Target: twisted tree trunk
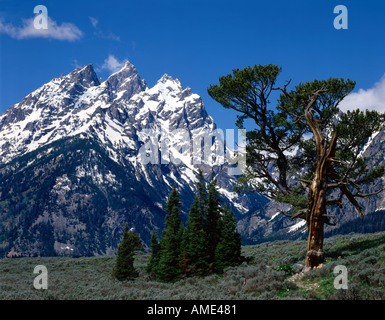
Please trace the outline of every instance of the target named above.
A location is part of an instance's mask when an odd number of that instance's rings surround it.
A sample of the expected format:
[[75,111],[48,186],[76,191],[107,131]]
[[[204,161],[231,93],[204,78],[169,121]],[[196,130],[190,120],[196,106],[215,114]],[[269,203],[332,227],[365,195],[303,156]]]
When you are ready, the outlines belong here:
[[327,149],[325,140],[323,138],[320,142],[320,157],[318,157],[316,171],[309,191],[308,206],[306,219],[309,233],[308,242],[308,247],[305,265],[306,268],[315,268],[320,266],[324,260],[323,247],[324,229],[324,225],[327,220],[326,203],[326,199],[328,176],[330,172],[330,165],[334,156],[336,147],[336,143],[337,139],[335,133],[332,140],[328,149]]
[[326,209],[325,184],[322,178],[316,177],[313,181],[313,183],[310,188],[309,195],[309,205],[307,215],[307,223],[309,235],[308,238],[308,244],[305,265],[306,268],[314,268],[319,266],[323,263],[324,259],[323,249],[324,227],[324,216],[326,213]]
[[328,176],[330,172],[330,165],[335,154],[337,137],[335,132],[328,149],[327,142],[320,129],[311,111],[311,107],[317,96],[316,94],[313,101],[305,109],[305,117],[309,126],[312,129],[316,145],[317,155],[317,162],[312,184],[310,185],[306,218],[309,233],[308,240],[308,246],[305,264],[305,268],[312,269],[320,266],[324,261],[323,245],[324,233],[324,225],[327,220],[326,209],[326,199]]

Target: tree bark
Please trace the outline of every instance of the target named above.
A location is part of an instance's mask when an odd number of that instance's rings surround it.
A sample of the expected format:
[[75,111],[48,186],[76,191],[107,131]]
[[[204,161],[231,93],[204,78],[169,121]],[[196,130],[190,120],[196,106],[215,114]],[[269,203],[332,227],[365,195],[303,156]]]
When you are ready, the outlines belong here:
[[322,264],[324,260],[323,248],[324,228],[326,209],[326,202],[327,182],[331,160],[335,153],[336,147],[337,137],[335,132],[330,143],[329,149],[327,146],[327,142],[312,111],[312,108],[319,96],[326,90],[322,88],[315,92],[305,107],[304,112],[305,118],[308,125],[312,130],[316,147],[317,158],[316,169],[314,173],[313,181],[309,189],[308,208],[306,218],[309,233],[308,242],[308,248],[305,263],[305,269],[311,269],[316,268]]
[[317,158],[317,165],[313,180],[309,190],[308,209],[306,219],[309,233],[308,242],[308,248],[305,263],[305,268],[311,269],[319,267],[324,261],[323,245],[324,231],[324,225],[327,220],[326,213],[326,197],[328,176],[330,172],[330,165],[335,153],[337,137],[335,133],[329,145],[328,149],[326,145],[326,141],[322,139],[317,149],[320,150],[319,155]]
[[307,222],[309,234],[308,238],[308,242],[307,253],[305,263],[305,268],[312,269],[320,266],[324,261],[323,247],[324,229],[324,218],[323,216],[326,212],[326,202],[325,191],[321,183],[320,179],[316,179],[319,181],[314,181],[309,193],[309,205],[307,217]]

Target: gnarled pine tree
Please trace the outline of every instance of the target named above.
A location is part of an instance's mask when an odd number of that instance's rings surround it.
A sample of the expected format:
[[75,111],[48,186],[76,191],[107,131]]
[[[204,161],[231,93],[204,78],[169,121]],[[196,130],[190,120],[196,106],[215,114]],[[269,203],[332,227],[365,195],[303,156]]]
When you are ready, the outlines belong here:
[[[209,95],[223,106],[240,112],[237,125],[242,128],[245,119],[253,119],[256,128],[247,132],[247,166],[244,175],[239,178],[238,192],[257,192],[277,201],[291,204],[290,212],[279,211],[288,217],[305,219],[308,227],[308,247],[305,265],[308,268],[318,267],[324,260],[323,248],[324,224],[334,224],[327,213],[327,207],[335,205],[342,207],[342,201],[344,197],[351,202],[360,214],[365,214],[356,198],[362,198],[379,193],[382,189],[369,194],[363,194],[361,186],[384,175],[384,167],[368,168],[366,161],[361,152],[363,145],[371,135],[382,128],[385,117],[375,111],[355,111],[341,112],[338,105],[355,87],[355,81],[333,78],[326,80],[301,83],[289,91],[290,80],[282,86],[277,86],[277,78],[281,71],[281,67],[271,65],[258,65],[240,70],[234,68],[233,73],[219,78],[219,85],[211,85],[208,89]],[[278,99],[274,109],[270,102],[275,92]]]

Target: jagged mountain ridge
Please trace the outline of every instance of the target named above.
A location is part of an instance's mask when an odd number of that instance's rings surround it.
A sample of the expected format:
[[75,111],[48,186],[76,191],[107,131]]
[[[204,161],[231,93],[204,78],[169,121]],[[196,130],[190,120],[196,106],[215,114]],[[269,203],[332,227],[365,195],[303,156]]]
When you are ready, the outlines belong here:
[[[53,79],[4,112],[0,117],[0,255],[46,255],[70,253],[80,255],[110,254],[116,251],[125,221],[137,230],[144,241],[148,243],[152,229],[161,230],[165,213],[163,207],[172,185],[176,182],[184,204],[183,210],[186,215],[194,195],[195,181],[198,168],[202,169],[208,179],[212,169],[225,200],[240,217],[266,203],[266,199],[258,195],[238,196],[231,190],[236,178],[227,174],[227,163],[210,163],[193,164],[190,143],[192,138],[203,139],[205,132],[213,132],[216,127],[214,121],[206,112],[201,98],[188,88],[183,89],[178,79],[165,75],[151,88],[141,79],[134,66],[127,62],[121,70],[111,75],[107,80],[100,82],[91,64],[77,69],[67,75]],[[148,141],[157,146],[159,164],[144,163],[142,158]],[[181,128],[188,137],[167,135]],[[180,164],[172,163],[172,158],[179,158]],[[179,143],[178,148],[173,147],[174,140]]]

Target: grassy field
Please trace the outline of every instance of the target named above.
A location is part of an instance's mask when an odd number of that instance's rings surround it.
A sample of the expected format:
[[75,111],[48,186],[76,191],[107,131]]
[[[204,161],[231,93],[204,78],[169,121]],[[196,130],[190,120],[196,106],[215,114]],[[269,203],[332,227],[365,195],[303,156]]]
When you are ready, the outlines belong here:
[[[121,282],[111,278],[111,271],[116,257],[67,258],[61,257],[0,259],[0,300],[29,299],[69,299],[73,300],[110,299],[178,299],[210,300],[235,299],[306,299],[310,300],[327,299],[355,299],[366,300],[385,299],[385,232],[369,234],[352,234],[333,237],[325,240],[326,262],[322,268],[308,272],[303,275],[299,273],[302,269],[305,256],[306,245],[305,241],[278,241],[243,247],[243,255],[250,258],[250,262],[235,268],[228,268],[222,276],[212,275],[205,278],[189,278],[170,284],[151,281],[144,270],[149,256],[145,254],[137,254],[135,265],[141,275],[135,280]],[[345,265],[348,271],[348,290],[336,290],[333,285],[334,279],[333,270],[336,265]],[[35,290],[32,282],[36,276],[33,272],[36,265],[45,265],[48,270],[48,290]]]

